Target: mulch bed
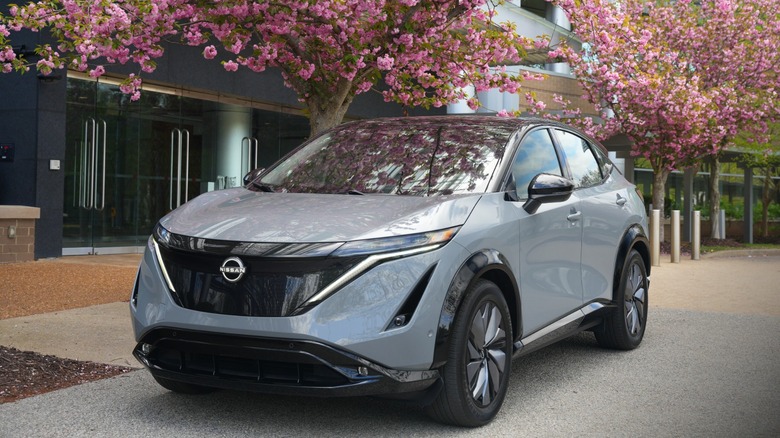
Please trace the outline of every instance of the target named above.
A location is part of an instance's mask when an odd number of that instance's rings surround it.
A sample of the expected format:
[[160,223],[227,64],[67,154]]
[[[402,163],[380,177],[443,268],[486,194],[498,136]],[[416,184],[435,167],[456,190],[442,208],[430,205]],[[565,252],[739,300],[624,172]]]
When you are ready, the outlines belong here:
[[[128,300],[136,273],[136,267],[99,266],[65,263],[44,260],[33,262],[3,264],[0,275],[0,319],[10,318]],[[0,346],[0,405],[47,392],[122,374],[134,370],[126,367],[73,360]]]
[[0,346],[0,404],[16,401],[28,397],[100,379],[116,376],[133,370],[132,368],[89,362],[84,362],[31,352]]

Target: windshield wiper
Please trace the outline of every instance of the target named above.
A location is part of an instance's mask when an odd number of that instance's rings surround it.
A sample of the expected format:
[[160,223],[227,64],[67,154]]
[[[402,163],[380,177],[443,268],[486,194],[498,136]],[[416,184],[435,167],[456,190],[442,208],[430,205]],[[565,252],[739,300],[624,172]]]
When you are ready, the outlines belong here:
[[350,189],[342,193],[345,193],[343,194],[356,195],[366,195],[362,192],[354,189]]
[[275,191],[272,186],[266,184],[262,184],[253,180],[253,181],[250,182],[251,186],[263,192],[275,192]]

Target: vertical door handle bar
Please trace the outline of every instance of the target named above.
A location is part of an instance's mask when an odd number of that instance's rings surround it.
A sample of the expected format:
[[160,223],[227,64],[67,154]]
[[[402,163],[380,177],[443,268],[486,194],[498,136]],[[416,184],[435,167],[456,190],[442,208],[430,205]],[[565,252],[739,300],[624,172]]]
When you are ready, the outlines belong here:
[[85,208],[90,209],[94,207],[96,183],[96,141],[98,128],[96,120],[90,117],[89,122],[91,134],[89,145],[89,159],[87,203]]
[[[96,210],[101,211],[105,208],[105,197],[106,175],[106,158],[107,136],[107,123],[105,120],[101,120],[102,126],[102,178],[100,197],[101,200],[99,208],[98,205],[98,199],[97,192],[94,202]],[[100,125],[97,125],[98,129],[98,135],[95,139],[100,140],[99,130],[100,132]],[[95,145],[99,153],[100,145]]]
[[171,130],[170,151],[170,167],[169,190],[169,210],[173,210],[173,190],[174,178],[173,180],[174,172],[174,158],[175,138],[177,129],[175,128]]
[[[189,153],[190,134],[188,130],[184,129],[174,128],[171,132],[170,157],[171,162],[170,169],[169,196],[170,195],[169,205],[170,211],[182,204],[182,167],[184,164],[184,202],[188,201],[189,163]],[[174,205],[174,167],[176,168],[176,196]],[[174,156],[176,160],[174,165]]]
[[184,193],[184,202],[186,203],[188,200],[189,171],[189,164],[190,152],[189,148],[190,144],[190,135],[189,130],[185,129],[181,131],[186,135],[186,143],[185,141],[186,149],[185,174],[185,178],[184,182],[185,186]]
[[78,174],[79,198],[79,207],[87,209],[86,203],[88,187],[88,168],[89,132],[89,121],[88,119],[84,121],[84,133],[83,140],[80,144],[80,151],[79,158],[80,170]]
[[258,152],[259,142],[257,138],[253,137],[243,137],[241,141],[241,147],[242,155],[244,154],[244,147],[246,144],[246,167],[244,167],[244,161],[242,156],[241,168],[242,177],[250,171],[257,168],[258,158]]

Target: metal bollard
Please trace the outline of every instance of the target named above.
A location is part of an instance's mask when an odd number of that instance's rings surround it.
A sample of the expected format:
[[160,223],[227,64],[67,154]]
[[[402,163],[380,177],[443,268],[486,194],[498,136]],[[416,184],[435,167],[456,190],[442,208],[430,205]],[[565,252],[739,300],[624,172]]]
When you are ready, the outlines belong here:
[[660,210],[654,209],[651,213],[651,257],[653,266],[660,266]]
[[701,224],[701,211],[693,211],[692,237],[692,249],[691,254],[692,260],[700,260],[700,254],[701,238],[700,234]]
[[680,263],[680,229],[681,231],[680,222],[680,210],[673,210],[671,218],[671,263]]

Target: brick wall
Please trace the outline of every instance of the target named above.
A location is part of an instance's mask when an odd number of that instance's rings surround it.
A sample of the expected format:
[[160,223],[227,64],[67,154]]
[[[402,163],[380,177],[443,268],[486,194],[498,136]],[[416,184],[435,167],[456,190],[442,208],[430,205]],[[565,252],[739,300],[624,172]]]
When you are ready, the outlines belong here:
[[[548,72],[546,79],[542,81],[525,81],[520,91],[521,96],[526,92],[535,92],[536,98],[544,102],[547,105],[546,110],[558,110],[562,107],[553,101],[553,94],[557,94],[570,101],[572,109],[579,108],[587,115],[596,115],[596,112],[592,104],[582,98],[582,89],[576,79],[572,77],[559,75]],[[520,105],[523,110],[529,107],[522,96],[520,100]]]
[[40,210],[34,207],[14,206],[6,206],[0,205],[0,263],[4,263],[30,261],[34,260],[35,227],[36,221],[40,216]]

